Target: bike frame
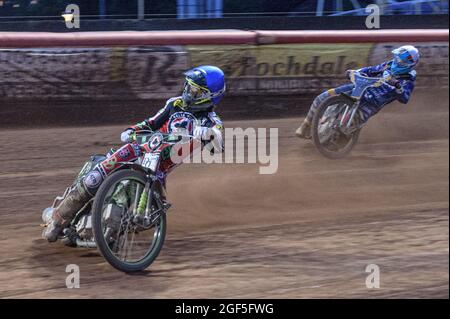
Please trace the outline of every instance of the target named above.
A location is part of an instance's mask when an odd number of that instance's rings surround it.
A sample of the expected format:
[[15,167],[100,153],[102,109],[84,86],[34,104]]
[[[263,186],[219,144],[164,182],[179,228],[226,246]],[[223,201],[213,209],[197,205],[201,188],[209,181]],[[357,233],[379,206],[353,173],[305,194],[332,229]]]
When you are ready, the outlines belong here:
[[[167,173],[163,173],[160,169],[160,160],[158,163],[154,171],[141,165],[142,156],[140,159],[135,162],[123,162],[124,167],[127,167],[144,172],[148,178],[144,189],[138,202],[145,201],[145,215],[149,215],[150,207],[154,200],[157,205],[158,209],[152,212],[150,216],[156,215],[161,212],[165,213],[171,205],[166,202],[163,202],[159,193],[154,191],[159,182],[161,192],[165,192],[165,177]],[[194,139],[195,137],[191,135],[175,135],[159,132],[157,131],[143,130],[136,133],[138,135],[149,135],[149,139],[141,141],[140,145],[148,143],[154,135],[158,135],[161,139],[158,145],[154,145],[152,149],[146,150],[152,152],[150,153],[160,154],[163,148],[168,147],[168,145],[174,145],[182,140],[178,139],[172,141],[169,139],[175,136],[182,139]]]
[[350,73],[350,79],[354,85],[352,92],[348,95],[344,93],[340,94],[348,98],[352,101],[352,106],[347,105],[343,115],[339,124],[340,128],[350,129],[356,114],[359,108],[361,100],[367,90],[372,87],[378,87],[384,84],[387,84],[385,78],[363,76],[360,72],[355,71]]

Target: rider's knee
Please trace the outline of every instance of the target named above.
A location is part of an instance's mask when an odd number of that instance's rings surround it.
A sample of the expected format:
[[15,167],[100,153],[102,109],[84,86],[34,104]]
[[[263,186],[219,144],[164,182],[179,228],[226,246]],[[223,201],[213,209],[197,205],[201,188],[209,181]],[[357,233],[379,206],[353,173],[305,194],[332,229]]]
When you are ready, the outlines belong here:
[[80,187],[83,187],[84,189],[89,195],[94,196],[104,179],[104,174],[101,169],[100,165],[97,164],[80,182]]

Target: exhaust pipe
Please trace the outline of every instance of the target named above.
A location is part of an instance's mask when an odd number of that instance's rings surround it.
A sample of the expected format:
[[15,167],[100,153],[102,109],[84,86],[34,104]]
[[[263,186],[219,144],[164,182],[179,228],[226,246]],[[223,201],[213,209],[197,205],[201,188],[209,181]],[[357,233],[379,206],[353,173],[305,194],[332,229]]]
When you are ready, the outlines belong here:
[[82,240],[78,238],[77,238],[76,242],[77,246],[87,248],[97,248],[95,241]]

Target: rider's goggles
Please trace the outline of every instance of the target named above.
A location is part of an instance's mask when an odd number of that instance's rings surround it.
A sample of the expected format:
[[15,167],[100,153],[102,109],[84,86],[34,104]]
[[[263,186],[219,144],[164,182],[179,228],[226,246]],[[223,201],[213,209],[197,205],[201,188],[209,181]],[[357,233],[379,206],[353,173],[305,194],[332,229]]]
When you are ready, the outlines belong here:
[[183,94],[183,95],[187,96],[194,101],[198,103],[200,103],[210,99],[211,98],[211,94],[209,90],[205,87],[203,87],[197,84],[193,81],[188,78],[185,83]]
[[414,64],[414,60],[412,56],[408,51],[403,49],[404,50],[402,50],[395,54],[394,59],[398,66],[399,65],[401,67],[406,67],[410,66]]

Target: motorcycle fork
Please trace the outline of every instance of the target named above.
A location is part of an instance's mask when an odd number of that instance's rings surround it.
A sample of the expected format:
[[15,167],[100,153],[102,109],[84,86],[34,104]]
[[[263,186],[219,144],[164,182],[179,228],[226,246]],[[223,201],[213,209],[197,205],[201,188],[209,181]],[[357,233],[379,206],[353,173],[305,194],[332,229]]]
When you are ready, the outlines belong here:
[[349,131],[351,128],[355,118],[357,112],[359,107],[359,103],[355,103],[354,105],[350,107],[347,105],[343,115],[341,119],[339,127],[344,132],[350,133]]
[[346,126],[347,130],[348,129],[352,126],[356,113],[358,109],[359,105],[358,104],[354,106],[351,112],[351,114]]
[[161,200],[158,196],[154,196],[156,195],[155,191],[157,180],[157,178],[152,176],[148,176],[149,181],[146,184],[143,191],[140,196],[137,214],[144,214],[145,212],[145,216],[149,216],[149,212],[151,214],[154,212],[150,212],[153,201],[158,205],[156,205],[159,211],[163,206]]
[[[157,183],[160,183],[157,177],[153,176],[149,178],[152,180],[151,186],[149,191],[150,197],[149,201],[147,203],[146,212],[146,216],[150,216],[147,214],[153,215],[153,214],[161,211],[165,212],[167,210],[161,198],[161,194],[159,192],[155,192],[155,189],[157,185]],[[150,212],[153,201],[155,202],[156,206],[156,210],[151,212]]]
[[[158,219],[160,215],[166,213],[171,204],[164,204],[158,192],[155,192],[156,185],[158,181],[155,176],[148,176],[148,181],[141,197],[145,196],[146,200],[145,207],[145,211],[144,218],[149,219],[151,225],[153,225]],[[153,209],[153,203],[155,203],[155,207]]]
[[138,204],[136,208],[135,209],[135,215],[147,215],[148,213],[149,206],[152,200],[152,198],[153,190],[152,192],[153,187],[152,183],[150,181],[151,177],[147,176],[148,180],[145,185],[141,193],[140,194],[139,184],[136,193],[135,197],[136,196],[135,200]]
[[345,126],[346,121],[348,113],[350,107],[347,104],[346,107],[340,121],[339,126],[340,128],[341,126],[341,128]]

